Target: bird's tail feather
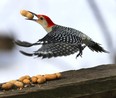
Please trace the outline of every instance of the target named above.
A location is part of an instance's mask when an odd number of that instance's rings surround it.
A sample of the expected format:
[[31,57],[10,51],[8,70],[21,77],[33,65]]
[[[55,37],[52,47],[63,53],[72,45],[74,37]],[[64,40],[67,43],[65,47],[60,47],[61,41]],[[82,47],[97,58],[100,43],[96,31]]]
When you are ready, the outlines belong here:
[[104,49],[104,48],[100,46],[100,44],[93,41],[90,41],[88,46],[92,51],[101,52],[110,53]]

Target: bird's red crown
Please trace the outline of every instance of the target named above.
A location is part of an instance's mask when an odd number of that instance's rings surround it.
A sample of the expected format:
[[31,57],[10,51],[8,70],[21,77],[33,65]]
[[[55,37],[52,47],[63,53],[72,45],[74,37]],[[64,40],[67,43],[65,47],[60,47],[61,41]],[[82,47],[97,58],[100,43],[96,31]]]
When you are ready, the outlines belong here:
[[48,16],[44,15],[38,15],[38,17],[43,16],[46,20],[48,24],[48,27],[54,26],[55,24]]

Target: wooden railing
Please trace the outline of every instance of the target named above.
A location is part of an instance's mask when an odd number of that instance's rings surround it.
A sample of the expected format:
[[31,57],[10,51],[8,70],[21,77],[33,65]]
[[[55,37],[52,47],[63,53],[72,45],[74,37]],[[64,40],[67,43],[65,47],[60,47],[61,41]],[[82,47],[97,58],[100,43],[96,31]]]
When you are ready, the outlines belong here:
[[21,90],[16,90],[0,91],[0,98],[116,98],[116,65],[110,64],[112,65],[101,65],[96,67],[85,69],[76,70],[72,70],[64,72],[62,72],[62,78],[57,80],[49,81],[43,84],[36,84],[35,86],[31,87],[24,88]]

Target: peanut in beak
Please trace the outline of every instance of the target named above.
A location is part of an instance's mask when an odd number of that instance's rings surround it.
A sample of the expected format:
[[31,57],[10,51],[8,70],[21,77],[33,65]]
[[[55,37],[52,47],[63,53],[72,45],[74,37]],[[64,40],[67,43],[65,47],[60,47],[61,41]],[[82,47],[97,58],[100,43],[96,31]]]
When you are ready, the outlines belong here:
[[33,19],[35,15],[36,17],[38,16],[34,13],[30,11],[25,10],[21,10],[20,13],[22,16],[26,17],[26,20],[34,20],[35,21],[37,19]]

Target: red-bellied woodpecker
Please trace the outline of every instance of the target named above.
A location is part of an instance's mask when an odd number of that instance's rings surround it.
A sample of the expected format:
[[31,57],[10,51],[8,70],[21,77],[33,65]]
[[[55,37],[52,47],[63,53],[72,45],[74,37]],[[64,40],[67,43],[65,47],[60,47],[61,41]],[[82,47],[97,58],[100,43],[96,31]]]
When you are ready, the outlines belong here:
[[33,53],[27,53],[23,51],[19,51],[23,54],[29,56],[33,56],[33,55],[44,58],[48,58],[60,56],[66,56],[71,54],[75,54],[74,53],[79,51],[78,56],[77,54],[77,58],[80,54],[81,57],[83,49],[87,46],[89,46],[87,47],[93,51],[100,52],[104,52],[109,53],[101,47],[98,43],[94,41],[89,37],[85,34],[80,31],[77,30],[69,27],[65,27],[60,25],[55,24],[48,16],[44,15],[38,15],[34,13],[29,11],[32,14],[38,18],[36,19],[27,19],[30,20],[34,21],[38,23],[48,32],[43,38],[38,40],[37,42],[32,44],[27,42],[18,41],[15,43],[21,46],[28,47],[35,45],[40,45],[40,44],[43,46]]

